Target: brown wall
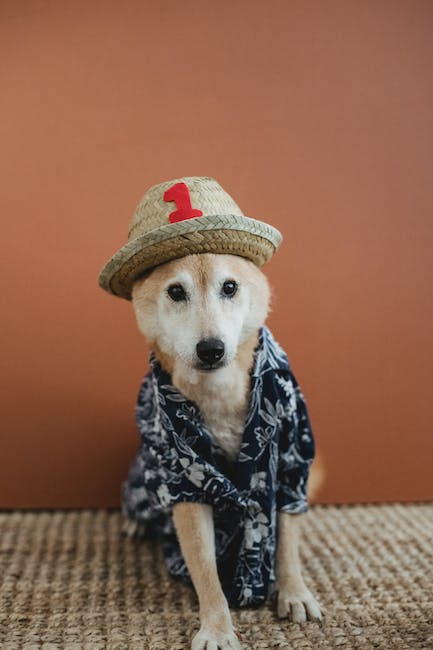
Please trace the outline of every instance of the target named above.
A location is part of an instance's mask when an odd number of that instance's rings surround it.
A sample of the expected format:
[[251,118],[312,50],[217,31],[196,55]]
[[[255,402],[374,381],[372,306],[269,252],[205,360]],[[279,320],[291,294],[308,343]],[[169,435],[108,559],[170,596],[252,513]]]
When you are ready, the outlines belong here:
[[432,288],[432,2],[428,1],[209,1],[51,2],[1,2],[1,65],[0,176],[2,203],[1,295],[2,299],[0,507],[117,505],[120,485],[138,443],[133,411],[140,381],[147,368],[147,348],[136,328],[130,304],[105,294],[97,285],[98,270],[126,239],[129,220],[138,200],[150,185],[183,175],[214,175],[249,215],[270,222],[283,231],[285,243],[266,269],[277,294],[270,326],[285,348],[306,395],[316,436],[328,473],[321,500],[342,502],[432,498]]

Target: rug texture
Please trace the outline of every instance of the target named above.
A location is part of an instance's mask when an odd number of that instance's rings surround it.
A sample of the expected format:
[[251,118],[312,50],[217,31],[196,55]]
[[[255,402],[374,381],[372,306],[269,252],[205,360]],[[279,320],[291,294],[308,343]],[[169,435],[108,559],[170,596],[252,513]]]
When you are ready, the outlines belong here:
[[[120,535],[122,519],[118,510],[76,511],[0,512],[0,646],[1,650],[110,649],[188,650],[191,637],[198,628],[198,608],[193,589],[172,580],[167,574],[159,545],[154,542],[135,541]],[[326,609],[324,623],[293,624],[277,619],[271,602],[257,610],[238,610],[233,612],[233,619],[243,638],[243,648],[258,650],[273,648],[308,649],[433,649],[433,578],[432,574],[433,504],[406,505],[344,506],[314,506],[304,517],[302,555],[306,582]]]

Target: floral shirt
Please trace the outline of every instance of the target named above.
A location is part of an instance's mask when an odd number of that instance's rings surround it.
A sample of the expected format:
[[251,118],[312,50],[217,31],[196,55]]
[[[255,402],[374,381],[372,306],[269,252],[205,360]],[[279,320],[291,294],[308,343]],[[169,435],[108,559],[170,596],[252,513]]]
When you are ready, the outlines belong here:
[[143,378],[136,409],[136,420],[141,436],[141,445],[123,488],[122,510],[125,515],[137,522],[143,535],[162,535],[166,565],[172,575],[190,583],[190,578],[175,533],[171,512],[173,504],[183,501],[199,502],[213,505],[217,567],[221,584],[230,606],[259,605],[267,599],[275,583],[276,529],[277,512],[302,513],[307,509],[307,480],[314,453],[314,441],[304,397],[291,370],[287,357],[266,326],[260,329],[252,368],[249,406],[240,451],[234,463],[229,463],[222,449],[206,428],[196,404],[186,398],[171,382],[171,378],[151,352],[151,371]]

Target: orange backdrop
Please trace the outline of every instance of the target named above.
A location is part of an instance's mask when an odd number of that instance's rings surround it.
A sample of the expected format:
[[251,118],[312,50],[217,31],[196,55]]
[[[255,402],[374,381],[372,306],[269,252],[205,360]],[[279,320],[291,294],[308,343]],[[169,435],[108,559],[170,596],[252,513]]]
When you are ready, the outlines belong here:
[[286,350],[306,396],[317,441],[327,467],[322,502],[430,499],[433,495],[432,466],[433,455],[431,382],[432,316],[432,118],[433,5],[429,0],[297,2],[214,1],[49,2],[36,0],[24,3],[1,2],[1,141],[2,299],[0,507],[117,506],[120,486],[139,441],[133,415],[138,388],[148,364],[148,350],[135,325],[131,305],[100,290],[96,279],[103,264],[124,242],[135,205],[150,185],[184,175],[213,175],[249,215],[270,222],[283,231],[285,243],[266,269],[276,294],[269,325]]

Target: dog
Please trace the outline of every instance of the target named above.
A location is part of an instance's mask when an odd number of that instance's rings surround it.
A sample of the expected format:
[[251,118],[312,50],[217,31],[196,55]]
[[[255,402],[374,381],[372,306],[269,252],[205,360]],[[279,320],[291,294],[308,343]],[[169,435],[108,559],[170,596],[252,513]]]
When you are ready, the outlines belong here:
[[[216,445],[224,454],[228,473],[234,470],[236,461],[241,451],[250,395],[251,375],[260,332],[264,326],[270,307],[271,290],[267,278],[257,265],[250,260],[235,254],[205,253],[187,255],[158,265],[134,281],[131,293],[132,304],[138,328],[150,345],[155,362],[171,379],[172,385],[199,410],[203,423]],[[216,559],[214,518],[212,503],[181,501],[173,504],[172,517],[182,555],[199,600],[200,629],[192,640],[191,650],[217,649],[241,649],[241,641],[233,626],[228,603],[219,578]],[[279,511],[277,515],[276,581],[275,586],[277,615],[295,622],[322,619],[322,608],[303,580],[299,556],[300,514]],[[131,520],[125,529],[131,531]]]
[[320,620],[323,611],[303,581],[299,557],[299,515],[307,509],[307,480],[316,449],[304,398],[285,354],[265,324],[270,302],[270,287],[261,267],[274,255],[282,240],[281,232],[268,223],[248,217],[215,179],[206,175],[177,178],[150,187],[137,206],[128,230],[128,241],[109,260],[99,274],[99,284],[107,293],[132,301],[138,327],[151,345],[150,370],[141,383],[135,415],[142,442],[122,488],[122,511],[125,516],[125,531],[136,535],[161,533],[166,564],[170,574],[194,585],[199,601],[200,629],[192,640],[192,650],[240,648],[241,642],[231,620],[229,607],[256,606],[275,594],[278,615],[296,621]]

